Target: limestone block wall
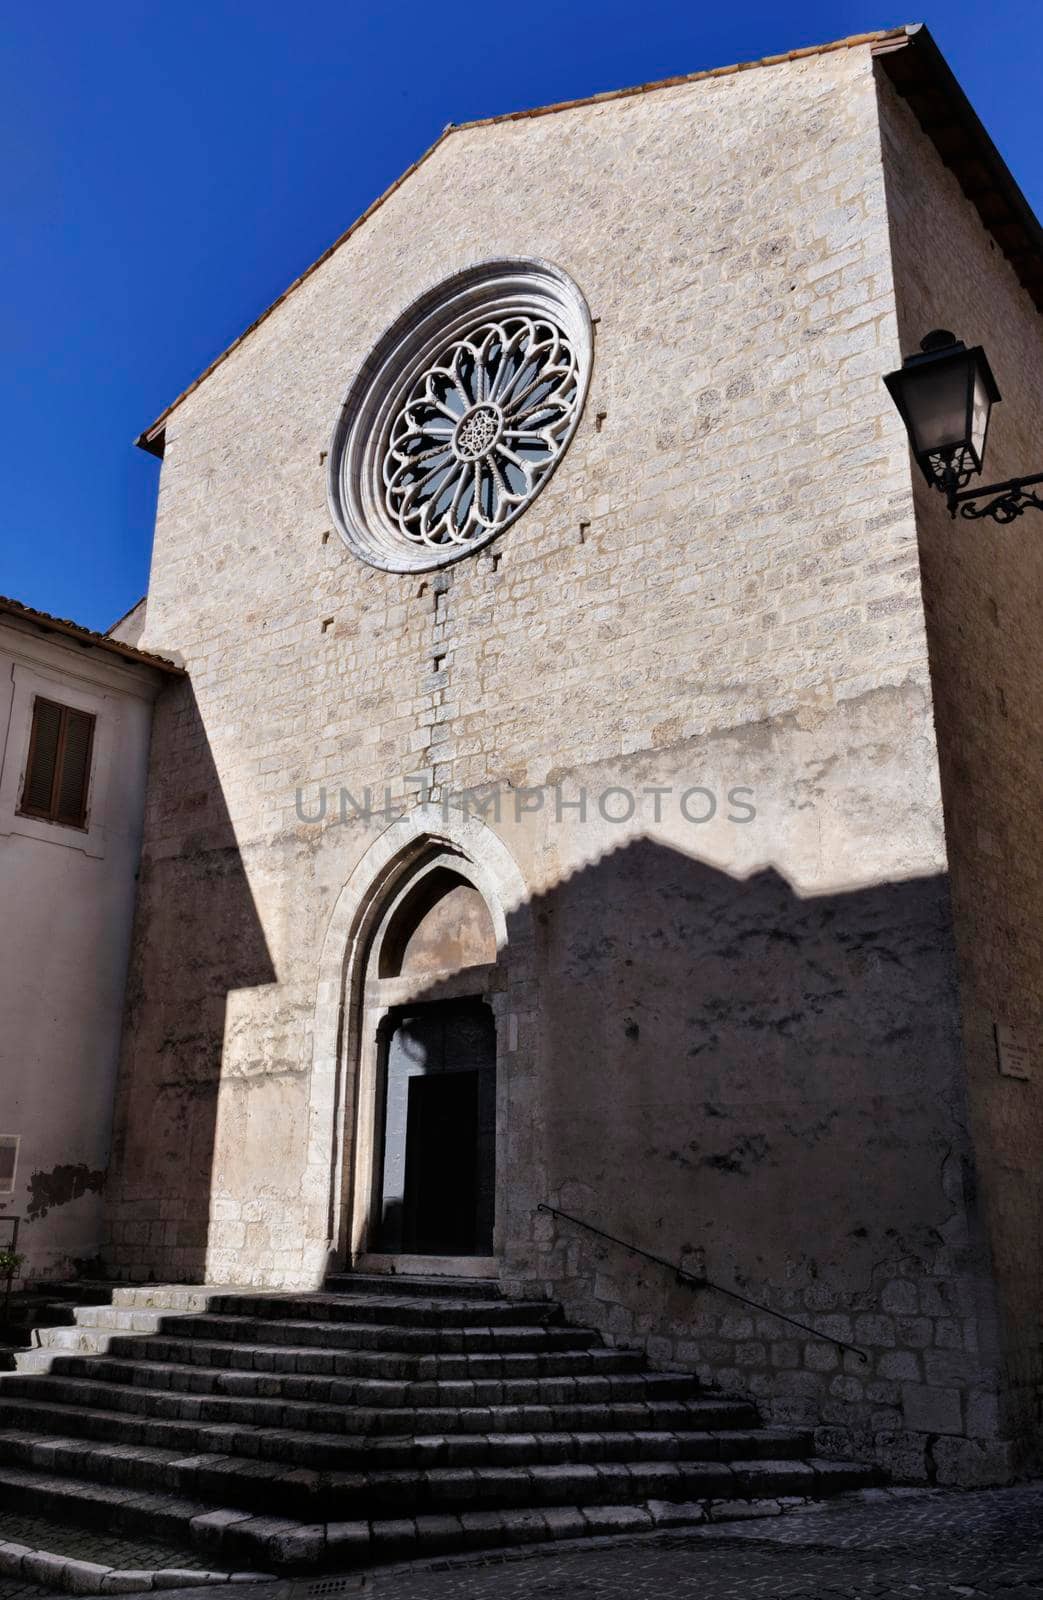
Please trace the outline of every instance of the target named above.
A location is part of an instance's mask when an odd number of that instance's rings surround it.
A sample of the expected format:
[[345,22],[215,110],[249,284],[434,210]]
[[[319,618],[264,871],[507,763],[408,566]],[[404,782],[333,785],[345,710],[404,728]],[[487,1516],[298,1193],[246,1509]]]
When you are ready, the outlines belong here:
[[[1043,1274],[1039,1246],[1043,1217],[1043,814],[1038,800],[1043,675],[1039,646],[1043,601],[1043,552],[1037,512],[1003,529],[990,520],[950,522],[941,499],[920,480],[915,493],[961,983],[962,1019],[973,1131],[994,1267],[1002,1293],[1004,1340],[1003,1374],[1008,1427],[1039,1440],[1042,1373]],[[902,351],[915,350],[922,335],[938,325],[986,349],[1004,399],[993,411],[983,482],[1041,470],[1043,424],[1043,319],[906,106],[883,81],[880,111]]]
[[[644,1343],[662,1365],[695,1368],[711,1382],[757,1395],[775,1421],[819,1424],[822,1449],[877,1455],[904,1477],[960,1481],[1007,1471],[1008,1449],[994,1445],[997,1361],[993,1303],[974,1205],[974,1164],[958,1077],[959,1050],[947,880],[936,864],[937,817],[923,751],[930,749],[930,706],[924,691],[907,686],[749,729],[727,730],[647,759],[569,774],[592,794],[641,793],[642,785],[667,786],[660,827],[640,826],[557,827],[547,800],[545,888],[533,899],[539,952],[538,1066],[526,1105],[538,1158],[526,1162],[519,1230],[527,1222],[532,1243],[511,1261],[520,1278],[563,1298],[578,1321],[594,1321],[622,1344]],[[666,1273],[531,1210],[541,1198],[664,1257],[703,1266],[712,1280],[804,1323],[803,1330],[711,1292],[674,1287]],[[686,827],[676,798],[696,784],[723,802],[713,821]],[[749,823],[723,801],[740,779],[759,810]],[[904,869],[893,871],[896,836],[903,838]],[[580,834],[601,852],[582,863]],[[857,1345],[860,1353],[837,1350],[823,1335]]]
[[[181,652],[192,680],[158,707],[111,1190],[109,1260],[117,1274],[312,1286],[347,1248],[337,1187],[355,1159],[343,980],[352,956],[343,893],[404,828],[429,831],[484,861],[503,903],[500,1273],[509,1288],[538,1286],[615,1338],[759,1397],[774,1416],[821,1423],[824,1447],[875,1453],[906,1475],[954,1480],[1002,1474],[995,1318],[962,1085],[948,881],[912,488],[904,434],[879,379],[900,355],[876,89],[868,47],[454,133],[176,409],[168,423],[144,647]],[[402,577],[361,566],[331,531],[322,463],[343,393],[379,335],[419,294],[477,259],[512,255],[548,258],[574,277],[597,323],[591,391],[570,449],[535,505],[487,552],[438,573]],[[552,1224],[534,1208],[545,1199],[671,1257],[701,1249],[712,1277],[812,1326],[811,1335],[685,1290]],[[479,789],[485,816],[463,816],[460,792]],[[947,1441],[986,1440],[960,1457]],[[865,1351],[837,1356],[831,1335]]]

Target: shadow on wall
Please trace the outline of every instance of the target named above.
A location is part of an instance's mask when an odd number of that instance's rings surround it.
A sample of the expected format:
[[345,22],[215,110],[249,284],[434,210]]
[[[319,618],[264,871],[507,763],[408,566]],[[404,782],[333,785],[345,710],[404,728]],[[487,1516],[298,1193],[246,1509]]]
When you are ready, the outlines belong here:
[[192,686],[187,681],[170,688],[157,703],[152,746],[168,752],[168,761],[150,777],[115,1118],[105,1259],[118,1276],[165,1276],[196,1283],[205,1279],[214,1148],[228,993],[277,981]]
[[[519,1063],[518,1104],[525,1104],[535,1132],[534,1166],[512,1175],[513,1238],[523,1235],[521,1206],[567,1199],[601,1225],[676,1259],[682,1248],[704,1248],[714,1276],[814,1281],[825,1270],[845,1285],[864,1281],[880,1260],[910,1254],[924,1259],[961,1242],[964,1192],[973,1190],[958,1067],[958,1031],[946,878],[940,875],[803,899],[771,868],[742,881],[672,848],[642,837],[600,858],[529,903],[537,934],[537,1004],[531,1065]],[[417,1001],[439,998],[438,980],[416,992]]]
[[883,1263],[911,1256],[929,1260],[962,1239],[962,1161],[970,1156],[958,1092],[958,1037],[946,883],[937,876],[801,900],[773,869],[741,881],[643,840],[545,897],[536,918],[546,938],[545,1117],[548,1189],[605,1218],[602,1225],[677,1259],[683,1249],[703,1249],[709,1275],[726,1284],[762,1283],[778,1290],[807,1287],[821,1310],[823,1278],[841,1295],[869,1282]]
[[[938,875],[801,898],[773,868],[741,880],[665,844],[637,837],[508,913],[506,949],[469,969],[488,944],[424,922],[432,908],[419,904],[416,929],[399,929],[413,980],[396,994],[405,1009],[486,994],[497,1020],[496,1196],[507,1288],[561,1298],[571,1319],[762,1403],[774,1421],[824,1425],[820,1446],[838,1454],[874,1453],[906,1477],[948,1472],[943,1481],[997,1481],[1007,1457],[989,1442],[1003,1431],[993,1297],[981,1242],[962,1088],[947,879]],[[187,689],[162,714],[181,718],[182,783],[151,797],[118,1124],[119,1190],[112,1196],[112,1262],[121,1275],[201,1280],[206,1268],[217,1099],[228,992],[276,980],[195,706]],[[817,1339],[711,1292],[695,1297],[664,1271],[536,1213],[545,1200],[673,1261],[699,1250],[710,1278],[817,1327]],[[279,1075],[256,1019],[248,1044],[255,1079]],[[434,1080],[417,1100],[416,1119],[435,1125],[447,1105]],[[828,1340],[852,1340],[870,1355],[862,1367]],[[425,968],[450,952],[465,965],[454,975]],[[247,1235],[240,1249],[244,1282],[255,1267]],[[397,1193],[438,1178],[422,1168]],[[408,1170],[409,1115],[399,1119]],[[487,1181],[478,1171],[467,1204]]]
[[[922,1476],[924,1436],[993,1431],[998,1368],[993,1303],[982,1246],[962,1088],[947,879],[939,874],[801,899],[773,868],[743,880],[642,837],[606,855],[533,900],[538,1004],[509,1057],[507,1275],[512,1284],[561,1297],[572,1320],[593,1324],[622,1344],[643,1345],[659,1364],[681,1366],[765,1400],[775,1420],[825,1423],[838,1431],[830,1448],[876,1448],[901,1471]],[[710,1278],[868,1351],[869,1363],[710,1291],[695,1296],[666,1271],[534,1211],[545,1200],[674,1262],[699,1251]],[[461,988],[434,980],[415,997],[429,1002]],[[915,1434],[907,1467],[898,1442]]]
[[[656,1267],[637,1273],[631,1258],[605,1258],[534,1214],[545,1199],[675,1261],[685,1249],[702,1250],[710,1276],[788,1309],[877,1304],[881,1285],[910,1271],[959,1277],[977,1249],[967,1229],[974,1188],[959,1079],[956,1013],[946,880],[939,875],[802,899],[770,868],[742,881],[664,844],[639,837],[581,869],[509,916],[505,968],[520,920],[536,928],[534,975],[506,993],[515,1014],[517,1048],[500,1057],[507,1084],[506,1119],[496,1142],[508,1185],[500,1190],[508,1268],[513,1280],[546,1285],[621,1339],[684,1338],[694,1306]],[[164,706],[166,744],[182,752],[179,782],[151,792],[116,1129],[110,1260],[118,1272],[200,1280],[206,1264],[218,1090],[229,992],[277,981],[191,691],[186,685]],[[466,995],[466,984],[414,971],[413,1002]],[[255,1078],[278,1074],[260,1036],[250,1041]],[[970,1315],[939,1290],[937,1315]]]

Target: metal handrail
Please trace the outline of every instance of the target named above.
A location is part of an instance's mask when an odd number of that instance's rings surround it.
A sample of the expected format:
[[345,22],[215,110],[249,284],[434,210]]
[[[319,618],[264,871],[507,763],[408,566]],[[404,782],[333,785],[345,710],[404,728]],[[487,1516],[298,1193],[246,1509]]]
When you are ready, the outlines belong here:
[[851,1350],[864,1364],[869,1362],[868,1353],[859,1347],[819,1331],[791,1317],[712,1280],[704,1274],[698,1275],[689,1272],[669,1260],[611,1234],[582,1219],[542,1202],[537,1205],[537,1211],[554,1215],[620,1247],[630,1253],[664,1267],[675,1274],[677,1281],[695,1289],[710,1288],[750,1307],[782,1321],[842,1350]]

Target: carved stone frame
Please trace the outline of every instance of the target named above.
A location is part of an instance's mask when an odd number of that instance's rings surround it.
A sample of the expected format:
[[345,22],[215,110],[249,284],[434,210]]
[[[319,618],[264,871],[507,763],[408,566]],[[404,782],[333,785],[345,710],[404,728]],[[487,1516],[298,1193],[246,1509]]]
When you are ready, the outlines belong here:
[[[531,1202],[520,1215],[518,1177],[524,1168],[526,1139],[512,1125],[511,1105],[534,1070],[532,925],[524,881],[506,846],[486,824],[468,815],[447,818],[442,808],[423,804],[385,830],[362,856],[337,899],[324,942],[317,997],[309,1130],[309,1193],[324,1189],[328,1198],[324,1268],[362,1266],[380,1270],[431,1270],[496,1273],[513,1237],[529,1237]],[[379,1029],[390,1008],[416,999],[478,997],[491,1007],[496,1029],[496,1187],[493,1258],[374,1257],[366,1250],[374,1181]],[[380,944],[402,899],[428,873],[448,867],[482,894],[492,920],[498,951],[496,962],[438,976],[378,978]]]

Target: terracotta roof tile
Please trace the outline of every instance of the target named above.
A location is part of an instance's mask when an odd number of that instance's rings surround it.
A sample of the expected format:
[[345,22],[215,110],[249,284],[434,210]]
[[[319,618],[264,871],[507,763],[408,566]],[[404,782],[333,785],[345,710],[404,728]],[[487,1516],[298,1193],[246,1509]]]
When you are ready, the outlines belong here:
[[9,597],[0,596],[0,616],[6,615],[36,624],[44,631],[60,633],[81,643],[176,676],[185,676],[185,669],[168,659],[139,649],[73,622],[30,607]]

